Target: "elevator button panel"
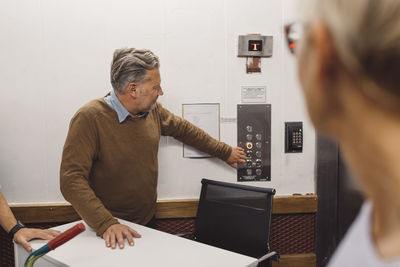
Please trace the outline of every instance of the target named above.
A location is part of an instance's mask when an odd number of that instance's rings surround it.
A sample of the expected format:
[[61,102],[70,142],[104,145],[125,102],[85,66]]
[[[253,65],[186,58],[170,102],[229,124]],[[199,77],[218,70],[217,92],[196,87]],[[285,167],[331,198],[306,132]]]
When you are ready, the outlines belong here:
[[242,104],[237,107],[238,146],[242,147],[246,154],[247,158],[245,163],[238,164],[237,179],[239,182],[250,181],[271,181],[271,174],[270,165],[271,157],[271,105],[267,104],[258,104],[246,105]]

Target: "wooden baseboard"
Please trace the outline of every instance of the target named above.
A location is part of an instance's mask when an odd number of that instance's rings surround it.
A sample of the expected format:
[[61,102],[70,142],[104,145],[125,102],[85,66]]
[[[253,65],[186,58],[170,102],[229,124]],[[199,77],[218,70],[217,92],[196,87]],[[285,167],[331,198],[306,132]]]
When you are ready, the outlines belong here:
[[17,219],[24,223],[57,223],[70,222],[74,221],[81,220],[80,216],[76,212],[72,206],[68,203],[61,204],[42,204],[18,205],[14,205],[10,207],[12,211]]
[[[12,205],[11,208],[16,218],[25,223],[39,223],[62,222],[67,222],[79,220],[80,218],[71,205],[67,203],[61,204],[42,204],[20,205]],[[305,196],[280,196],[274,197],[272,214],[277,214],[315,213],[317,210],[317,199],[316,195],[309,195]],[[161,200],[157,201],[156,218],[160,219],[173,218],[195,218],[197,212],[198,200],[192,199],[188,199],[184,200]]]
[[275,262],[272,263],[272,267],[315,267],[316,265],[316,256],[313,252],[308,254],[297,254],[281,255],[281,258],[279,263]]

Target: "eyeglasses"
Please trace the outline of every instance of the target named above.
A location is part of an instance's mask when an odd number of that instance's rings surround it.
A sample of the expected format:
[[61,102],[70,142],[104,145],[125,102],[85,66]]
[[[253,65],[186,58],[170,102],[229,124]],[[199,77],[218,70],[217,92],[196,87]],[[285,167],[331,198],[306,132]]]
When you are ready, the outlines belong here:
[[303,32],[303,28],[301,23],[297,22],[296,23],[292,23],[285,26],[285,34],[288,45],[290,52],[294,54],[295,53],[297,48],[298,48],[298,44],[302,36]]

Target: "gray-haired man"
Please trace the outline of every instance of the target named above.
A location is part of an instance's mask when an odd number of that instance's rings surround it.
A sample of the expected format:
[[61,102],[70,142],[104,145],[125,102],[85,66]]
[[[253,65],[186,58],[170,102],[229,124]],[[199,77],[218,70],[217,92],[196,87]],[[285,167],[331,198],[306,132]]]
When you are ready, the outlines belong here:
[[118,223],[116,217],[148,226],[154,216],[157,197],[156,192],[158,171],[157,158],[160,135],[171,136],[187,144],[225,161],[233,166],[238,162],[245,162],[246,156],[242,148],[233,147],[218,141],[187,121],[171,113],[156,102],[158,97],[163,94],[159,69],[159,58],[150,51],[128,48],[115,50],[111,70],[111,82],[114,90],[104,98],[93,100],[78,110],[72,119],[63,152],[60,174],[61,190],[64,196],[87,223],[105,240],[106,246],[115,248],[117,242],[122,249],[125,237],[132,246],[134,238],[141,235],[129,227]]

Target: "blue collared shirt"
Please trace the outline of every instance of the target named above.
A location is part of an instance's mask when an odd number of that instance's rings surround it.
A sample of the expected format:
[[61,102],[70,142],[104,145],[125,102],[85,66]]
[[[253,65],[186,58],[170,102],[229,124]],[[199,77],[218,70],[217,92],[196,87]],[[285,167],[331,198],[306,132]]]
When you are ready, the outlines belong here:
[[104,97],[105,102],[116,112],[118,116],[119,122],[120,123],[124,122],[128,117],[139,118],[146,117],[148,114],[148,112],[140,113],[136,116],[132,115],[121,103],[115,93],[112,89],[111,93]]

